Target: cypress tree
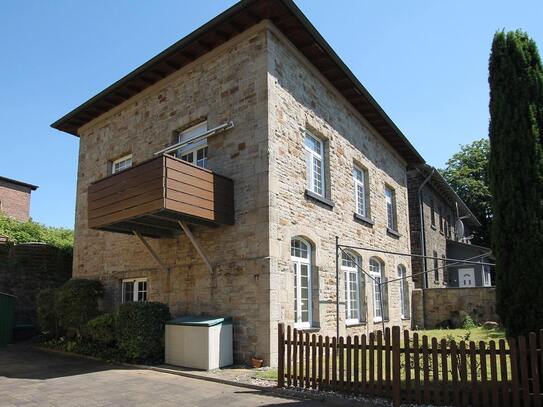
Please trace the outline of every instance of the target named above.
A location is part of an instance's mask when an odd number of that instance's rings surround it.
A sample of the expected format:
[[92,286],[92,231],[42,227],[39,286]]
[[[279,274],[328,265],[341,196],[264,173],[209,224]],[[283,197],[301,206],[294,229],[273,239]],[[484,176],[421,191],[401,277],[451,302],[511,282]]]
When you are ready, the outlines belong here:
[[490,108],[489,136],[491,149],[489,166],[493,213],[492,230],[492,244],[496,262],[497,310],[509,336],[516,336],[543,328],[543,231],[542,227],[543,213],[543,159],[542,148],[543,126],[543,69],[535,42],[522,31],[507,32],[497,32],[494,37],[489,64]]

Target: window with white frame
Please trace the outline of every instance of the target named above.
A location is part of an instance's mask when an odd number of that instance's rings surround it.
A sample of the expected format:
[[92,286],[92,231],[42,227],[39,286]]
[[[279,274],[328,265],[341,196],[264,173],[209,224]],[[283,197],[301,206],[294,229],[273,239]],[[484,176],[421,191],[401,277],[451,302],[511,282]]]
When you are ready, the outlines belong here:
[[[179,133],[177,137],[177,143],[186,142],[188,144],[180,148],[175,152],[175,156],[183,160],[204,168],[208,168],[208,152],[207,139],[197,140],[196,139],[208,131],[207,125],[207,121],[203,121]],[[194,142],[190,140],[195,140]]]
[[367,170],[363,169],[359,167],[355,166],[353,169],[353,176],[355,189],[355,193],[356,213],[361,216],[369,218],[369,204],[367,194],[367,188],[368,174]]
[[324,152],[323,142],[319,139],[307,131],[305,133],[304,145],[306,153],[306,166],[307,172],[308,188],[311,192],[323,196],[325,195],[325,175]]
[[342,252],[342,269],[344,274],[345,286],[345,300],[346,324],[351,324],[358,323],[361,321],[360,302],[361,304],[360,298],[361,294],[358,267],[361,263],[361,258],[357,255],[351,252]]
[[491,273],[488,267],[489,266],[482,266],[483,272],[483,285],[487,287],[491,286]]
[[384,295],[382,283],[383,283],[383,274],[384,268],[382,262],[375,258],[370,259],[369,268],[370,274],[373,279],[373,313],[375,322],[381,321],[383,317],[384,299]]
[[402,319],[410,319],[410,300],[409,285],[407,280],[406,269],[404,265],[400,264],[398,267],[398,278],[400,278],[400,295],[401,311],[401,315]]
[[312,266],[311,261],[311,245],[304,239],[298,237],[291,240],[291,260],[293,265],[294,277],[294,286],[295,294],[294,299],[295,321],[295,327],[300,328],[310,328],[312,319],[312,287],[311,270]]
[[111,173],[114,174],[124,170],[131,167],[132,165],[132,154],[129,154],[112,161],[111,169]]
[[147,278],[135,278],[133,279],[126,279],[122,280],[122,302],[142,302],[147,300]]
[[387,214],[387,225],[390,230],[397,231],[397,225],[396,202],[396,197],[394,189],[388,186],[385,186],[385,194]]

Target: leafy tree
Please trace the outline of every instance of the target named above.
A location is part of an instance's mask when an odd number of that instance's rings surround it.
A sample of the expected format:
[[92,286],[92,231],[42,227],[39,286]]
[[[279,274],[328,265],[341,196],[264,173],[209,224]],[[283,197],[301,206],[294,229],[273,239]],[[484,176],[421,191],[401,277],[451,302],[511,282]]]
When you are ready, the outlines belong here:
[[488,139],[484,138],[466,145],[462,145],[459,152],[455,153],[446,163],[446,168],[440,171],[446,180],[479,220],[481,223],[481,227],[475,230],[472,242],[480,245],[490,247],[490,228],[492,219],[491,208],[491,195],[489,185],[488,163],[490,152],[490,144]]
[[58,248],[69,250],[73,248],[74,235],[72,230],[63,228],[49,227],[33,221],[19,221],[6,216],[0,213],[0,236],[5,236],[11,241],[15,243],[42,242]]
[[543,256],[541,252],[543,246],[542,219],[543,157],[541,141],[543,128],[543,70],[535,42],[521,31],[495,33],[489,64],[490,106],[490,122],[489,131],[491,150],[489,167],[493,217],[492,228],[492,241],[496,262],[497,310],[506,328],[508,335],[520,335],[543,327],[543,296],[540,291],[543,286]]

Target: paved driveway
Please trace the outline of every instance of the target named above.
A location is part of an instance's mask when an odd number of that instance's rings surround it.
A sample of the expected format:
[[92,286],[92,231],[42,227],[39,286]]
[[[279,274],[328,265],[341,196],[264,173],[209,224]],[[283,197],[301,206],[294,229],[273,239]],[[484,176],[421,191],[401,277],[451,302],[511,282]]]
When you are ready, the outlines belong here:
[[154,371],[115,366],[76,357],[42,351],[27,345],[12,345],[0,352],[0,406],[7,406],[171,406],[278,406],[309,407],[330,405],[320,401],[282,398],[255,390],[178,376]]

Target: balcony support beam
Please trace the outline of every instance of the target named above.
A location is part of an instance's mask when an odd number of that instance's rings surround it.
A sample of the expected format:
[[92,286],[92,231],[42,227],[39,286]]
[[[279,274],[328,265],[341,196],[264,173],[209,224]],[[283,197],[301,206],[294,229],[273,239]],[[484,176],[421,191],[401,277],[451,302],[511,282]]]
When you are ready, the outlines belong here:
[[183,221],[177,221],[201,257],[207,266],[210,273],[213,273],[213,267],[211,263],[205,254],[202,248],[190,230],[187,224]]
[[169,273],[169,269],[166,265],[160,258],[158,255],[145,239],[138,231],[134,230],[133,229],[133,234],[138,238],[143,245],[151,255],[160,267],[163,270],[167,273]]

